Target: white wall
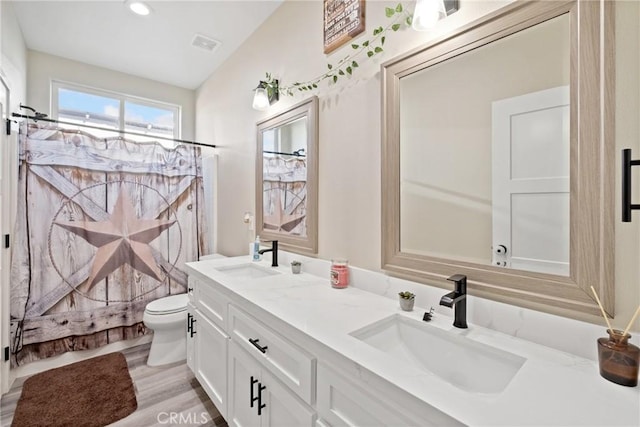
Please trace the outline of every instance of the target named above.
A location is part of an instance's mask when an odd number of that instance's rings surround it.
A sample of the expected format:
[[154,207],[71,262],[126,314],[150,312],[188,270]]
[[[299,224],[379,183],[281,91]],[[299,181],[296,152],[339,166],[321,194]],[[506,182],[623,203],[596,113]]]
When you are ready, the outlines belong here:
[[[0,65],[0,76],[4,84],[0,84],[1,97],[4,110],[2,116],[4,120],[7,105],[7,98],[9,98],[8,112],[18,111],[19,104],[25,102],[26,98],[27,50],[21,31],[17,23],[11,2],[0,2],[0,42],[1,46]],[[4,122],[0,139],[0,174],[1,182],[0,195],[0,235],[11,234],[15,216],[16,197],[17,155],[17,144],[16,140],[17,126],[11,136],[4,135]],[[0,350],[9,345],[9,281],[10,249],[0,248]],[[7,392],[10,383],[9,362],[1,361],[0,366],[0,392]],[[8,94],[4,85],[8,86]],[[3,350],[0,357],[4,357]]]
[[[283,98],[264,113],[251,109],[253,89],[266,72],[270,72],[284,84],[312,78],[327,70],[327,61],[335,63],[351,50],[348,44],[326,57],[322,52],[322,1],[290,1],[285,2],[198,90],[196,100],[196,137],[219,145],[218,232],[218,251],[227,255],[244,255],[252,234],[242,220],[244,211],[255,212],[254,194],[256,123],[286,109],[304,98],[300,96]],[[352,265],[374,270],[380,269],[381,216],[380,183],[381,136],[380,129],[381,105],[380,62],[417,47],[437,36],[503,6],[509,1],[480,1],[462,0],[458,12],[445,20],[432,32],[399,31],[388,36],[382,56],[362,60],[352,79],[345,79],[336,85],[321,84],[317,93],[320,100],[319,131],[319,258],[347,257]],[[638,90],[639,14],[637,2],[616,2],[618,23],[617,37],[618,65],[616,134],[618,147],[630,146],[640,155],[638,124]],[[634,211],[635,222],[625,225],[616,220],[616,272],[617,282],[616,309],[620,319],[629,319],[639,301],[640,215]],[[384,15],[384,6],[395,6],[398,2],[368,1],[366,12],[367,32],[354,41],[361,42],[379,25],[385,25],[390,21]],[[620,208],[616,201],[617,219]],[[589,317],[589,321],[602,322]]]
[[143,98],[175,104],[182,106],[182,139],[194,140],[195,95],[194,91],[123,73],[35,51],[28,50],[28,89],[27,93],[28,105],[41,112],[50,113],[50,88],[51,80],[63,81],[126,94]]

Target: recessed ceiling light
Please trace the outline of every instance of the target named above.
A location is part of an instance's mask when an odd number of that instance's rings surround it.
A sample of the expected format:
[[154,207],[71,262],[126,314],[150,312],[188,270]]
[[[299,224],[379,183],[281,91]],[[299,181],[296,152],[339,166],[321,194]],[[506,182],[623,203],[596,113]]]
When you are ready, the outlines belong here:
[[146,3],[139,1],[132,1],[128,3],[128,5],[129,9],[134,13],[138,15],[145,16],[150,14],[151,10],[151,9]]

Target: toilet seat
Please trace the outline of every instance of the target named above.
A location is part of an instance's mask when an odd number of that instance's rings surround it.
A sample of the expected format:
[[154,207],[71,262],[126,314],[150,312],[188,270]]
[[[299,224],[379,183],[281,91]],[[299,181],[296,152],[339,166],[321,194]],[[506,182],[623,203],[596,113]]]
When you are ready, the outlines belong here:
[[187,293],[160,298],[151,302],[146,306],[145,311],[147,314],[156,315],[163,315],[177,313],[187,310],[188,297]]

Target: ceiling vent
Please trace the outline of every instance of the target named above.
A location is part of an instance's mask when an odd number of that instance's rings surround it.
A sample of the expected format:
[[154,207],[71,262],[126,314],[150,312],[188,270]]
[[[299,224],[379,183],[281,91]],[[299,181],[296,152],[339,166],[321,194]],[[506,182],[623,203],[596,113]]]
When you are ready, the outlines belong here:
[[200,34],[196,34],[192,41],[192,45],[196,47],[207,51],[212,52],[220,45],[220,42],[206,36]]

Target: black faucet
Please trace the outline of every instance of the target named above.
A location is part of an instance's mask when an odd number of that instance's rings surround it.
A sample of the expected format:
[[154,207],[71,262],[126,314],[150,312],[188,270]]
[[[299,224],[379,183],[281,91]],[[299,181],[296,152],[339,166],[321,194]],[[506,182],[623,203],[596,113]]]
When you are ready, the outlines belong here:
[[443,296],[440,301],[440,305],[454,308],[454,321],[453,326],[459,328],[467,328],[466,315],[466,296],[467,278],[465,275],[457,274],[446,279],[455,282],[455,289],[454,291]]
[[269,249],[263,249],[258,251],[259,254],[263,254],[267,252],[272,252],[272,267],[278,267],[278,241],[273,239],[272,243],[272,247]]

